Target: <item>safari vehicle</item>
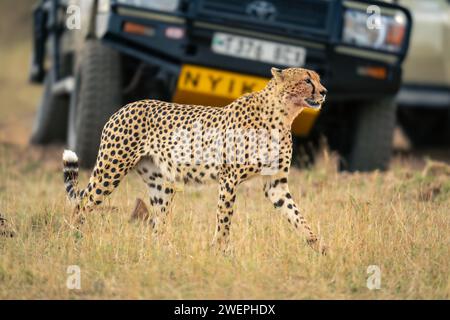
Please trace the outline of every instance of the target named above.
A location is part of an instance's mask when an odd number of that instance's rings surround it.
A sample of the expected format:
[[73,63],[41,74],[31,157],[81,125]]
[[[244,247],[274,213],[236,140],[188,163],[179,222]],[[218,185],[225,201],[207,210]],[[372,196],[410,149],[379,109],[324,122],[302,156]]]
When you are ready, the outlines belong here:
[[411,46],[405,61],[403,83],[398,96],[399,112],[399,121],[405,131],[416,147],[435,145],[450,145],[450,0],[403,0],[399,2],[410,10],[414,20],[414,27],[411,34]]
[[[126,102],[146,98],[158,99],[183,103],[222,106],[247,92],[262,89],[270,78],[270,67],[306,67],[319,72],[329,93],[326,105],[320,113],[306,109],[295,121],[292,129],[295,137],[310,139],[324,133],[331,148],[338,150],[342,157],[342,168],[349,170],[369,170],[386,168],[389,162],[396,110],[394,100],[401,81],[401,64],[407,51],[411,22],[409,12],[398,5],[374,1],[302,0],[291,1],[223,0],[42,0],[34,12],[34,55],[31,71],[31,79],[36,82],[43,82],[45,87],[33,130],[32,143],[47,143],[57,139],[68,142],[69,148],[78,152],[83,166],[91,166],[95,160],[102,127],[112,113]],[[80,19],[78,28],[76,22],[77,12]]]

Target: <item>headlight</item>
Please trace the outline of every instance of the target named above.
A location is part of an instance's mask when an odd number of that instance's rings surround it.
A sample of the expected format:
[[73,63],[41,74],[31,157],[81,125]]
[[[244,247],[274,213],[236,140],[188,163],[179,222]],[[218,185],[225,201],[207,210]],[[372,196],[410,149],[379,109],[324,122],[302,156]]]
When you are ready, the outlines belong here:
[[133,6],[141,8],[149,9],[168,12],[173,12],[177,10],[178,9],[180,0],[118,0],[117,3],[120,4]]
[[354,45],[364,47],[388,51],[395,52],[401,51],[404,42],[407,20],[405,14],[399,11],[393,15],[387,15],[368,13],[354,9],[346,9],[344,16],[344,23],[342,37],[343,42]]

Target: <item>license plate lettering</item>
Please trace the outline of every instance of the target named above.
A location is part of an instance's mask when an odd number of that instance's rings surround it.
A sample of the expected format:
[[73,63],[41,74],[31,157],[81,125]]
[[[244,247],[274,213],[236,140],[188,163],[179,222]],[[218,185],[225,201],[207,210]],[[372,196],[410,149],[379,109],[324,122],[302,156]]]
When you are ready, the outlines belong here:
[[213,40],[211,45],[212,49],[215,53],[237,57],[245,59],[254,60],[268,63],[289,66],[303,66],[306,58],[306,49],[302,47],[289,45],[268,41],[233,35],[218,32],[214,34]]
[[246,93],[262,89],[266,84],[268,80],[264,78],[242,75],[235,73],[224,71],[217,71],[202,67],[187,65],[189,66],[184,66],[178,81],[178,89],[194,92],[201,92],[207,94],[211,94],[230,98],[234,99]]

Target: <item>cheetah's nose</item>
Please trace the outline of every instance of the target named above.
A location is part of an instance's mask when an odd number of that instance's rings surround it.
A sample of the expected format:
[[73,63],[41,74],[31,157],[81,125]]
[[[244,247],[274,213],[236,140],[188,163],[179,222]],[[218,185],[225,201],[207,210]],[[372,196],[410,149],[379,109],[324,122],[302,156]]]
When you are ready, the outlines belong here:
[[327,94],[328,91],[325,87],[324,89],[320,91],[320,93],[323,97],[324,96]]

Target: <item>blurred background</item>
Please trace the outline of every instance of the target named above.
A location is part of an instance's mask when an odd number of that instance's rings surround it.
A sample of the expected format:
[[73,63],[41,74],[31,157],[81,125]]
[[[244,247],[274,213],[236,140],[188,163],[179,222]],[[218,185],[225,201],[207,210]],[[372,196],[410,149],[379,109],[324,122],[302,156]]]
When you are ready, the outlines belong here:
[[[324,0],[91,0],[0,0],[0,299],[23,298],[43,299],[362,299],[446,299],[450,297],[449,269],[450,215],[449,81],[450,77],[449,0],[352,1]],[[138,175],[128,175],[118,191],[90,216],[82,229],[72,224],[73,206],[65,199],[61,158],[64,147],[76,151],[84,167],[90,168],[96,156],[101,128],[109,115],[129,101],[146,98],[223,106],[244,93],[265,87],[272,67],[304,66],[317,71],[328,91],[322,111],[306,111],[293,123],[294,162],[301,167],[316,161],[308,170],[290,170],[289,183],[293,199],[300,199],[300,206],[314,231],[330,246],[332,254],[320,260],[289,227],[285,218],[273,212],[273,205],[264,199],[262,178],[241,185],[233,219],[231,252],[224,257],[209,249],[215,228],[217,198],[210,184],[177,192],[162,241],[154,241],[147,224],[127,223],[136,197],[149,200]],[[381,291],[368,287],[372,267],[381,267]],[[81,267],[81,290],[73,290],[73,268]],[[90,171],[80,172],[80,185],[85,186]],[[370,171],[350,173],[337,171]]]
[[32,44],[31,40],[32,12],[32,1],[13,1],[8,0],[0,2],[0,10],[1,14],[0,25],[0,109],[0,138],[2,143],[27,145],[29,141],[31,132],[31,127],[42,88],[41,86],[31,85],[28,80],[29,76],[29,68]]
[[[241,94],[264,86],[271,66],[284,67],[302,65],[320,72],[329,92],[328,104],[320,114],[308,113],[294,123],[297,158],[302,158],[300,153],[310,154],[322,138],[342,156],[341,169],[367,171],[387,168],[392,155],[410,159],[420,165],[426,157],[450,162],[450,43],[450,2],[446,0],[415,0],[385,1],[390,5],[402,5],[406,12],[394,6],[369,10],[370,1],[349,1],[342,9],[340,1],[231,1],[130,1],[29,1],[1,0],[0,8],[0,144],[25,147],[32,143],[37,150],[58,150],[67,145],[81,154],[84,167],[90,167],[94,161],[101,127],[108,117],[124,103],[141,98],[154,98],[179,102],[224,105]],[[212,93],[202,81],[210,75],[221,76],[230,83],[242,84],[242,90],[226,94],[222,92]],[[89,72],[93,72],[104,78],[88,84]],[[379,14],[371,23],[382,28],[369,29],[367,22],[375,14]],[[86,86],[97,92],[97,96],[86,98]],[[190,77],[200,83],[196,88]]]

